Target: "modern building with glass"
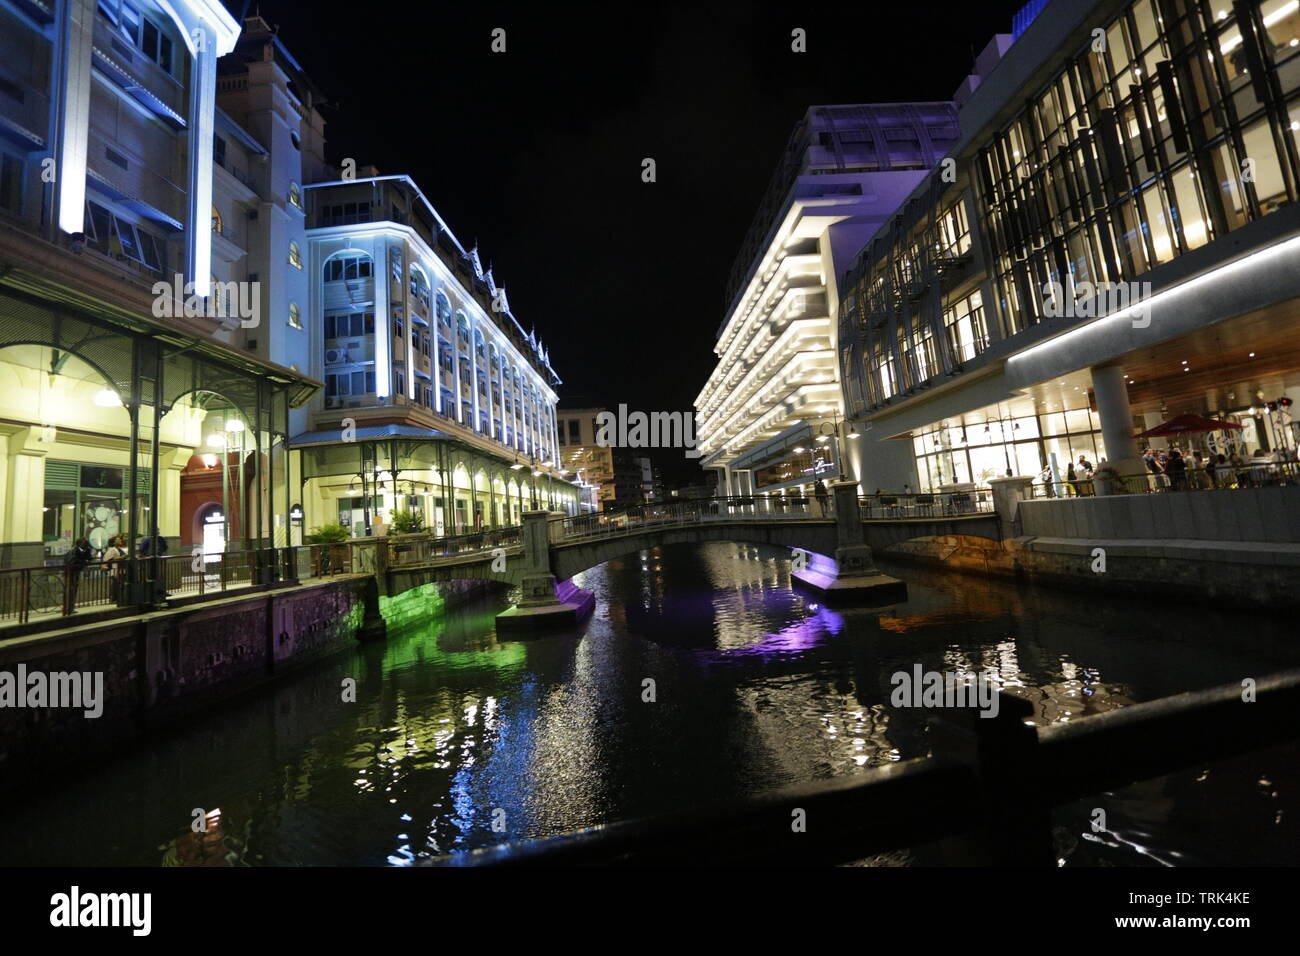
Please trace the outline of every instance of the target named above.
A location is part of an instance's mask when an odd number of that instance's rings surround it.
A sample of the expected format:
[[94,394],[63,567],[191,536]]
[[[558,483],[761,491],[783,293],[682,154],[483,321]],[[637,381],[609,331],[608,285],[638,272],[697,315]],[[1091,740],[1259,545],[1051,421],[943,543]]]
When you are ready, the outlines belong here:
[[864,489],[937,491],[1054,469],[1058,480],[1080,456],[1127,474],[1143,474],[1138,433],[1186,412],[1243,426],[1171,441],[1187,450],[1294,459],[1297,433],[1288,408],[1300,394],[1300,8],[1298,0],[1054,0],[1025,8],[1013,34],[995,37],[958,93],[961,139],[860,252],[845,283],[839,311],[839,356],[849,415],[862,433]]
[[955,109],[947,102],[812,107],[796,126],[735,261],[726,296],[726,310],[715,345],[717,364],[695,402],[697,439],[702,467],[719,470],[719,494],[807,494],[817,479],[841,474],[855,455],[844,422],[844,399],[836,356],[840,281],[858,250],[958,138]]

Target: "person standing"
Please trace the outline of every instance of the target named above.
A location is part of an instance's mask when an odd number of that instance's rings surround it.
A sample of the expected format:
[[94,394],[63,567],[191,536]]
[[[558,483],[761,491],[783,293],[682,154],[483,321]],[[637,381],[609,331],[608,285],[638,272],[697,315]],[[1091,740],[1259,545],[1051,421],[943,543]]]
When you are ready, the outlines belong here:
[[815,483],[815,496],[818,502],[819,512],[822,517],[827,517],[829,512],[829,494],[825,481],[819,478]]
[[124,535],[116,535],[111,539],[101,558],[104,569],[109,581],[109,591],[111,600],[115,603],[119,603],[119,597],[121,590],[121,582],[122,570],[127,559],[126,540]]
[[71,614],[76,612],[76,604],[81,575],[86,567],[95,559],[94,551],[87,538],[83,537],[77,540],[73,547],[65,556],[65,601],[64,614]]
[[1178,450],[1174,449],[1171,453],[1166,467],[1166,471],[1172,490],[1186,490],[1186,474],[1187,470],[1186,463]]

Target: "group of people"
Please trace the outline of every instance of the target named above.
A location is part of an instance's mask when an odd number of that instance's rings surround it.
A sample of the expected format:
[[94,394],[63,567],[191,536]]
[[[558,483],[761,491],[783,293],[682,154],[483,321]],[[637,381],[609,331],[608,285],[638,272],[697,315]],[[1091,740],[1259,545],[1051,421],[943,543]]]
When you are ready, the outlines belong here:
[[[75,612],[76,598],[82,573],[88,566],[97,563],[108,575],[110,595],[112,602],[118,602],[122,576],[121,571],[129,558],[128,539],[127,534],[120,534],[110,538],[102,551],[98,553],[87,537],[78,538],[71,549],[64,556],[64,565],[67,571],[69,602],[68,614]],[[167,540],[156,532],[152,535],[144,535],[137,543],[136,552],[138,557],[149,557],[155,553],[161,556],[167,552]]]
[[[1175,446],[1165,449],[1156,449],[1146,445],[1142,450],[1141,457],[1151,478],[1159,490],[1179,490],[1258,486],[1268,484],[1278,471],[1278,462],[1294,460],[1283,451],[1270,455],[1261,448],[1248,458],[1238,453],[1216,454],[1197,450],[1186,453]],[[1068,495],[1088,494],[1092,488],[1085,483],[1093,480],[1106,465],[1105,458],[1095,467],[1083,454],[1077,461],[1069,464],[1063,481]],[[1054,479],[1050,466],[1046,466],[1039,479],[1050,486]]]
[[1277,463],[1291,460],[1283,451],[1270,455],[1261,448],[1248,457],[1235,452],[1225,455],[1195,451],[1190,461],[1175,448],[1168,452],[1153,453],[1151,449],[1144,449],[1143,457],[1158,482],[1171,489],[1208,488],[1249,487],[1268,484],[1278,471]]

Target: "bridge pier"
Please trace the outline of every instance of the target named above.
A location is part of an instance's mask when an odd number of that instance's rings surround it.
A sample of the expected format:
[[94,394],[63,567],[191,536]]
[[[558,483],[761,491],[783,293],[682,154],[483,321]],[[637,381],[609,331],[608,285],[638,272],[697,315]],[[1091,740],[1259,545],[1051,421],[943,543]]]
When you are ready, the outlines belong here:
[[856,481],[837,481],[832,483],[837,544],[833,559],[819,554],[811,554],[806,568],[792,572],[792,576],[805,585],[825,593],[828,598],[844,598],[860,604],[881,605],[907,600],[907,588],[904,582],[880,572],[875,566],[871,547],[866,544],[860,516]]
[[594,608],[595,599],[593,594],[577,587],[570,581],[557,582],[550,566],[549,511],[526,511],[522,517],[522,529],[524,570],[521,579],[521,597],[518,604],[496,616],[497,631],[522,634],[575,626]]

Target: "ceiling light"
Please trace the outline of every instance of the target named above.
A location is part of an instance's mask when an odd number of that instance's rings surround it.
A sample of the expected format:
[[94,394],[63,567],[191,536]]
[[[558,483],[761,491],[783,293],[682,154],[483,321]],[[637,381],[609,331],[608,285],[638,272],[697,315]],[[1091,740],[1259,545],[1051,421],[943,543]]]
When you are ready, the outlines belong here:
[[106,388],[98,391],[94,397],[94,404],[101,407],[116,407],[122,405],[120,397],[116,391],[112,389]]

